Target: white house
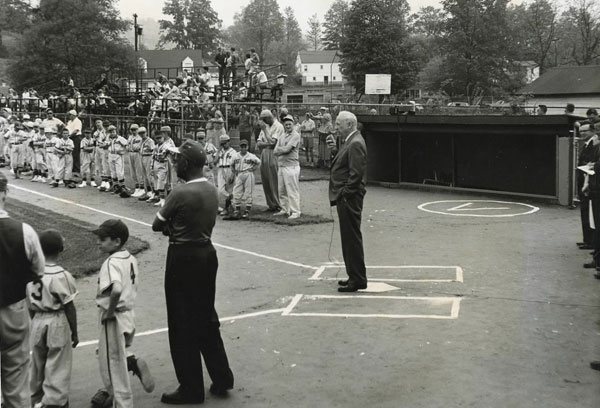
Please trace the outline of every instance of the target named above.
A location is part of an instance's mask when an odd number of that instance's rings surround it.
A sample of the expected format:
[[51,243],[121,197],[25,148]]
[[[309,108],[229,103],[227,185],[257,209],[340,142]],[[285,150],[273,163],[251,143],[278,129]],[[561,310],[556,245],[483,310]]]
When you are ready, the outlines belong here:
[[520,90],[518,94],[527,95],[531,95],[528,104],[535,105],[546,105],[548,108],[548,114],[563,114],[566,103],[571,103],[575,105],[575,114],[585,116],[587,108],[600,108],[600,65],[589,65],[587,66],[569,66],[553,68],[543,74],[537,79]]
[[302,51],[298,53],[296,64],[298,71],[302,77],[302,86],[327,86],[332,84],[341,85],[344,81],[340,69],[340,59],[337,50],[323,50],[319,51]]

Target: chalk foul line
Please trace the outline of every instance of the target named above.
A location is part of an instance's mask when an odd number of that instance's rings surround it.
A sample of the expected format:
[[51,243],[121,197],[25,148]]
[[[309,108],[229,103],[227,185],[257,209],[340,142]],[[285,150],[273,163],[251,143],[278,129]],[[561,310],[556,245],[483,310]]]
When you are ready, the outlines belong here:
[[[153,225],[136,219],[105,211],[69,200],[57,197],[19,186],[13,184],[9,184],[10,187],[19,190],[67,204],[76,206],[90,211],[125,220],[148,227]],[[289,265],[308,269],[317,270],[317,267],[296,262],[286,260],[255,252],[213,242],[213,245],[220,248],[253,256]]]

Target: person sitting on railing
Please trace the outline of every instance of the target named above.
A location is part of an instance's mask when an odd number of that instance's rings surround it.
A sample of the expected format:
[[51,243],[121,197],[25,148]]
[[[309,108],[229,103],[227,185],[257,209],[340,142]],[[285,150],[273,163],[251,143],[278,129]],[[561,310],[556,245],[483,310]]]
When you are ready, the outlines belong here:
[[270,89],[268,78],[264,71],[260,70],[256,76],[253,82],[256,84],[256,89],[255,91],[257,95],[264,93],[264,90]]

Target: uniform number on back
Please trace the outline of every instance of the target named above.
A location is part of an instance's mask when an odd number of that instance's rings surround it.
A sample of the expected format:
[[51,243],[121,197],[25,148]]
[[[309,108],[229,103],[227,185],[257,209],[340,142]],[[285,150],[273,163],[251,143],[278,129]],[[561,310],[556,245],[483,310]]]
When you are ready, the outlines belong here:
[[42,299],[42,294],[43,283],[41,280],[33,282],[34,289],[31,293],[31,296],[34,300],[39,301],[43,300]]

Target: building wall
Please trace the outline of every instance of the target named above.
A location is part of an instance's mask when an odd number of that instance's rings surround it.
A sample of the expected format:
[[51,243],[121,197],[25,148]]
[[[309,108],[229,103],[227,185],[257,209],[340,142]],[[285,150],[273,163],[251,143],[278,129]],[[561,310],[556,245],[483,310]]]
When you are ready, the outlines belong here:
[[302,76],[302,86],[308,86],[325,85],[325,77],[327,77],[327,82],[341,84],[343,80],[338,62],[333,64],[329,63],[303,64],[299,64],[299,71]]
[[587,109],[592,108],[600,109],[600,94],[595,95],[585,96],[570,96],[566,95],[562,96],[540,96],[529,99],[527,104],[536,106],[542,104],[548,107],[548,114],[552,115],[563,114],[567,103],[573,103],[575,106],[575,115],[585,116]]

